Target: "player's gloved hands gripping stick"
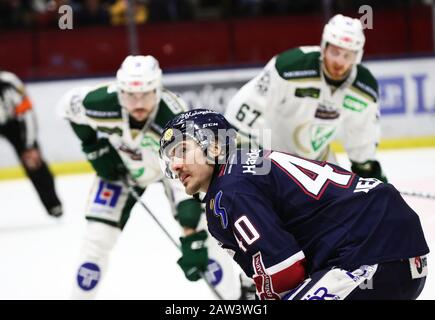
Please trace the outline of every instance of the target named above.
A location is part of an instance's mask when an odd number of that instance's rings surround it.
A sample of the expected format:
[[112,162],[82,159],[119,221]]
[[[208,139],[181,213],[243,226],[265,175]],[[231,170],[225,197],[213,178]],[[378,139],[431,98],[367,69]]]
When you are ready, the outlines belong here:
[[191,281],[198,281],[201,277],[200,272],[204,272],[207,268],[208,262],[208,253],[206,245],[207,234],[205,230],[203,230],[180,238],[181,244],[182,256],[177,262],[182,269],[185,274],[186,278]]
[[95,144],[89,145],[84,145],[83,150],[88,160],[91,164],[95,170],[98,176],[106,180],[115,181],[126,175],[127,171],[120,157],[116,151],[107,139],[99,139]]

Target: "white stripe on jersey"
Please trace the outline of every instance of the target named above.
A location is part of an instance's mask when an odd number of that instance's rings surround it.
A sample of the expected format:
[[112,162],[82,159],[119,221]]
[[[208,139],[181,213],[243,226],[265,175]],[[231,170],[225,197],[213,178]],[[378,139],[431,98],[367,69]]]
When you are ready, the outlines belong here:
[[272,275],[285,269],[289,267],[295,263],[305,258],[304,252],[300,251],[286,259],[281,262],[270,267],[266,269],[268,274]]

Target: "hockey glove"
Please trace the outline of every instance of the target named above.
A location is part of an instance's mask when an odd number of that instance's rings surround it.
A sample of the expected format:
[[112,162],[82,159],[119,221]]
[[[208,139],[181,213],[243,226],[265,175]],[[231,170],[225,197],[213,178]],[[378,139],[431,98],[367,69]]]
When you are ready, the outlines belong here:
[[201,278],[200,271],[204,271],[207,269],[208,261],[208,253],[207,248],[205,243],[207,238],[207,234],[205,230],[203,230],[185,237],[180,237],[181,244],[182,256],[177,262],[182,269],[187,279],[191,281],[196,281]]
[[196,229],[197,227],[203,211],[200,202],[195,199],[192,198],[181,201],[177,206],[177,213],[175,217],[178,221],[182,227],[186,227]]
[[88,160],[91,164],[95,170],[98,176],[105,180],[114,181],[120,179],[128,173],[124,165],[122,160],[116,151],[107,139],[99,139],[95,144],[82,146],[82,148]]
[[387,179],[386,177],[383,173],[379,162],[375,160],[369,160],[363,163],[357,163],[352,161],[351,170],[358,175],[363,178],[375,178],[385,183],[389,181]]

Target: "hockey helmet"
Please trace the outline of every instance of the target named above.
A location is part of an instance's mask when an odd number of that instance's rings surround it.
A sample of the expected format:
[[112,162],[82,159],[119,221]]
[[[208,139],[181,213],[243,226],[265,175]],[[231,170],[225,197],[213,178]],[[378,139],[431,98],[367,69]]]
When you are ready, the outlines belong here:
[[360,63],[363,55],[363,50],[365,42],[365,38],[362,25],[360,20],[337,14],[329,20],[329,22],[325,25],[322,36],[321,45],[321,50],[322,54],[328,43],[332,44],[345,49],[351,50],[356,52],[356,64]]
[[[163,131],[160,141],[160,156],[162,168],[168,178],[177,178],[176,174],[170,169],[171,161],[171,152],[179,143],[188,139],[194,140],[200,147],[211,164],[225,163],[230,151],[235,149],[236,145],[236,131],[229,123],[221,113],[207,109],[195,109],[180,114],[167,123]],[[221,152],[217,157],[209,155],[208,148],[212,142],[220,144]]]
[[118,90],[134,93],[135,92],[147,92],[155,90],[159,101],[160,99],[162,84],[162,70],[160,69],[158,61],[153,57],[149,55],[145,56],[141,55],[131,55],[126,57],[116,75]]

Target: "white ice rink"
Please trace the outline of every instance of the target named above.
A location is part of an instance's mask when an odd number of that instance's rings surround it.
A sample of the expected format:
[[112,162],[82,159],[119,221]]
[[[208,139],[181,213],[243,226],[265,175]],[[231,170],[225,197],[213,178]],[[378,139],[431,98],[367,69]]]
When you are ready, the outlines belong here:
[[[60,222],[47,216],[28,180],[0,181],[0,299],[67,299],[75,277],[78,255],[85,226],[84,207],[93,177],[88,175],[62,176],[57,178],[56,184],[65,208],[65,214]],[[112,254],[108,273],[101,284],[98,299],[213,299],[212,294],[203,282],[188,282],[175,262],[180,255],[141,206],[135,205],[131,217]],[[399,190],[429,192],[435,195],[435,148],[398,151],[386,151],[378,153],[380,160],[389,179]],[[174,237],[178,237],[179,230],[170,213],[160,185],[152,185],[142,198],[149,206]],[[420,216],[430,249],[435,250],[435,200],[405,197],[408,203]],[[429,276],[424,290],[419,299],[435,299],[435,273],[432,272],[433,258],[429,254]],[[344,156],[338,157],[345,168],[349,166]]]

